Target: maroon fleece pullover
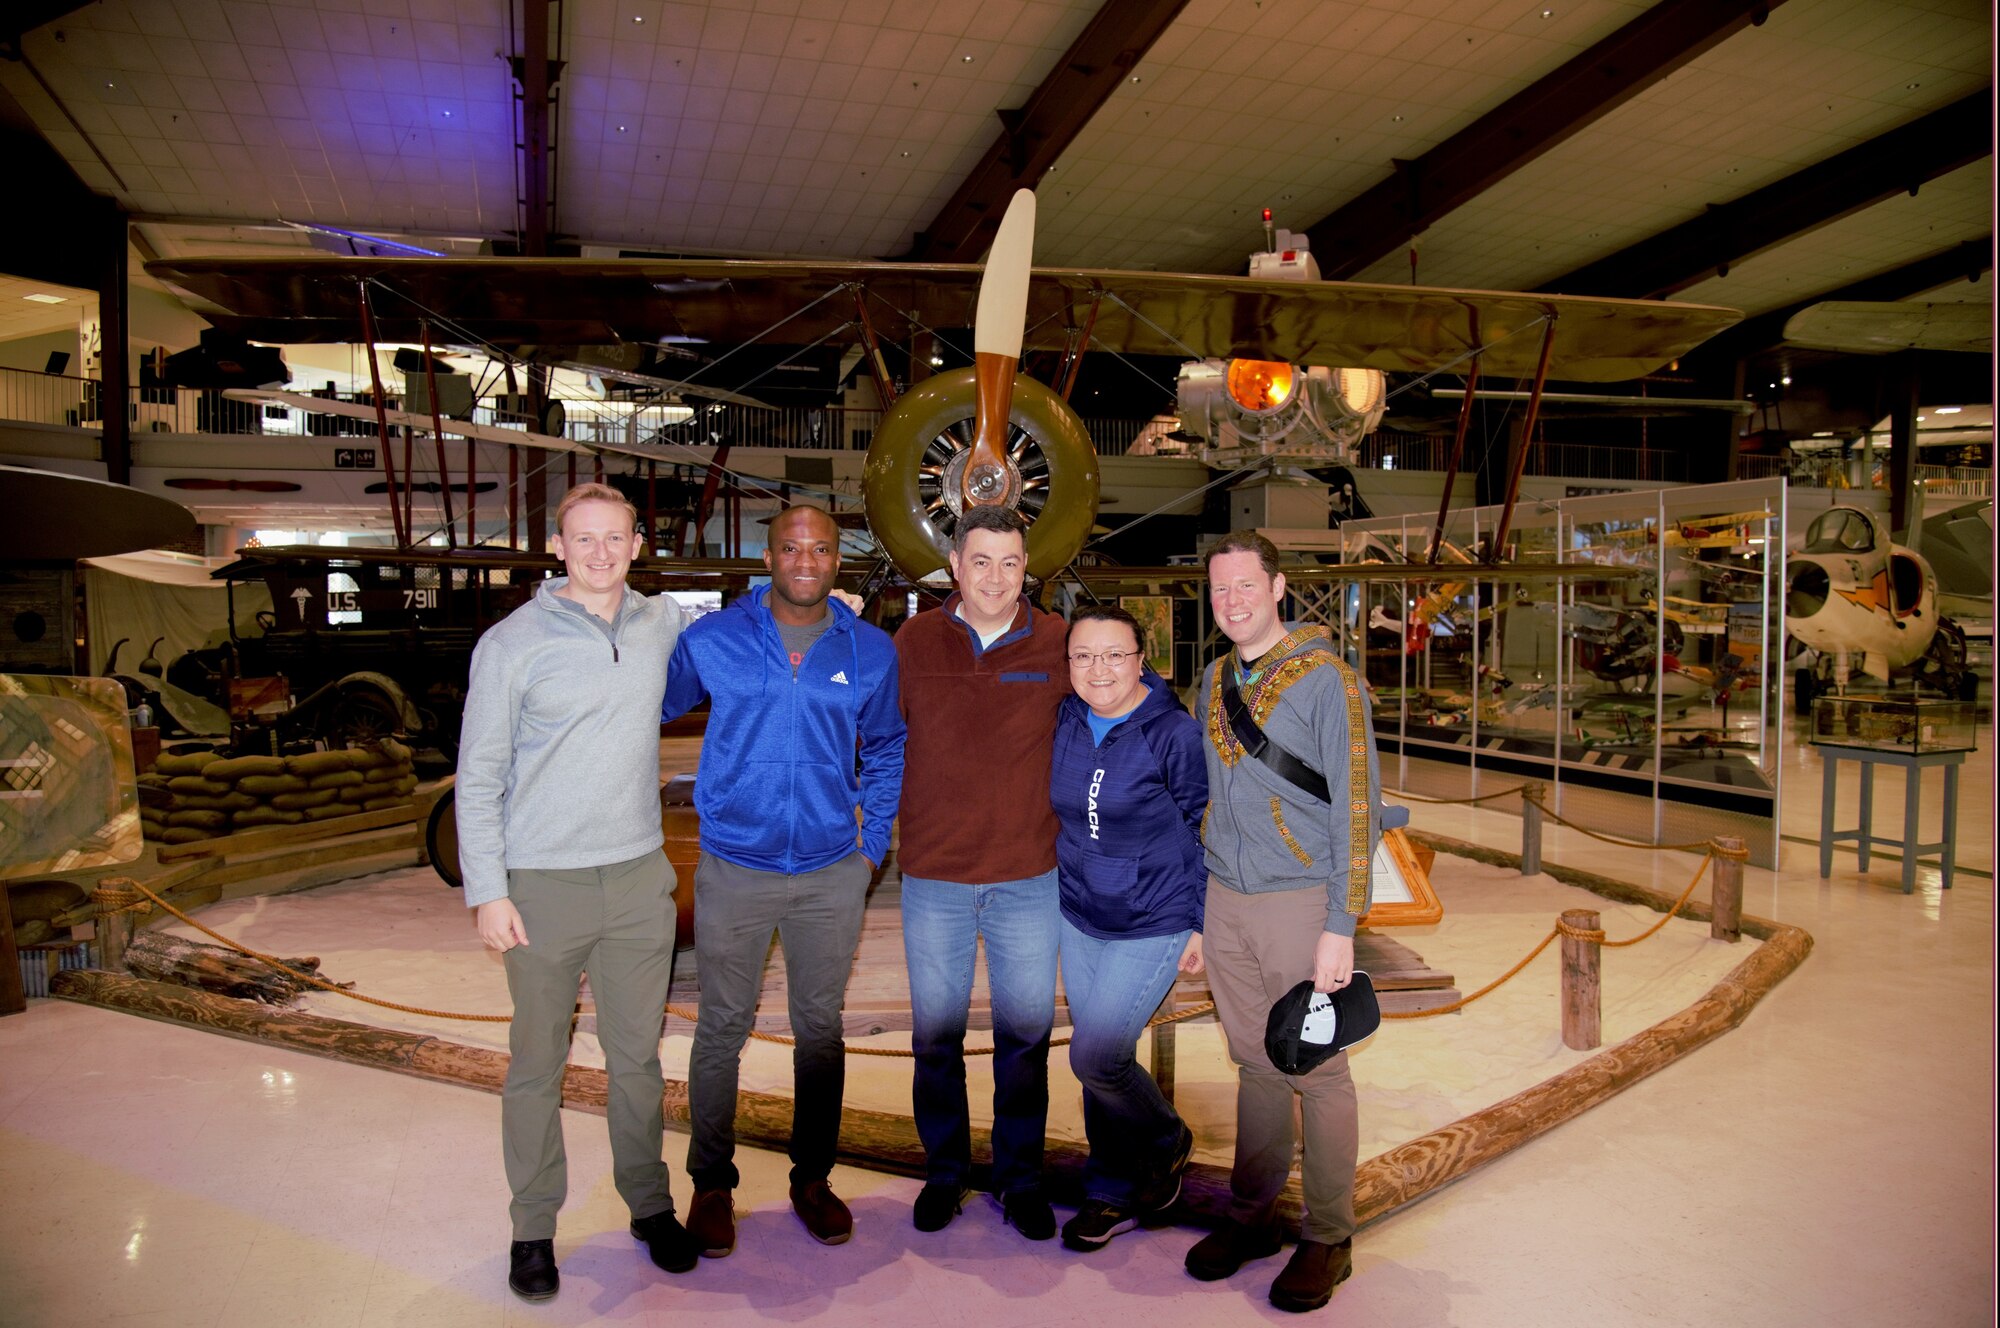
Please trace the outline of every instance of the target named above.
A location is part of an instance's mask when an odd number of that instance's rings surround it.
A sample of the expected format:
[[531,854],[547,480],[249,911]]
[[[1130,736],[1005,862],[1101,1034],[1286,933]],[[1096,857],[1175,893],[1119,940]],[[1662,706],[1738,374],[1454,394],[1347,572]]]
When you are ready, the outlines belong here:
[[1035,609],[1023,598],[1010,632],[982,653],[968,627],[954,615],[960,598],[955,592],[941,608],[925,611],[908,620],[896,633],[903,714],[909,727],[900,813],[899,862],[905,874],[972,885],[1026,879],[1054,870],[1057,824],[1048,793],[1057,709],[1070,688],[1066,655],[1067,624],[1058,616]]

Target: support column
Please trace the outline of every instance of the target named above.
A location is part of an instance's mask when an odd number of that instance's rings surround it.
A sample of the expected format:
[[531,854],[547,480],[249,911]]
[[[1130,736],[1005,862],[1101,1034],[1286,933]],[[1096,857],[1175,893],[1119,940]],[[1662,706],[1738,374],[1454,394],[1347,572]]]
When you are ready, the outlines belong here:
[[1917,416],[1920,398],[1920,378],[1917,352],[1905,351],[1894,356],[1886,384],[1889,395],[1888,414],[1891,426],[1892,450],[1888,465],[1891,529],[1898,532],[1906,526],[1910,514],[1917,436]]
[[129,486],[131,474],[131,392],[129,296],[129,253],[126,216],[115,204],[107,204],[102,223],[104,260],[97,292],[102,343],[100,373],[101,448],[109,482]]

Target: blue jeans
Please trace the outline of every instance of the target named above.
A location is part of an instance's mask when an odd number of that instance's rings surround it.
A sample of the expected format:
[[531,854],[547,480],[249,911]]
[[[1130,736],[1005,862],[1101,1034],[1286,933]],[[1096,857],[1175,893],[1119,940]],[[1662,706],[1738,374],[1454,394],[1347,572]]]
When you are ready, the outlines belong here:
[[1061,923],[1061,968],[1073,1033],[1069,1048],[1071,1068],[1082,1086],[1089,1156],[1085,1174],[1085,1197],[1120,1207],[1127,1206],[1138,1190],[1166,1167],[1181,1141],[1183,1122],[1147,1070],[1137,1063],[1134,1045],[1174,981],[1179,959],[1191,933],[1187,930],[1164,936],[1103,940],[1082,932],[1065,917]]
[[901,903],[913,1016],[913,1115],[928,1157],[927,1180],[965,1185],[970,1171],[970,1130],[963,1049],[979,940],[985,943],[995,1049],[992,1192],[1003,1195],[1040,1184],[1046,1128],[1048,1047],[1052,1030],[1060,915],[1057,873],[981,886],[904,876]]

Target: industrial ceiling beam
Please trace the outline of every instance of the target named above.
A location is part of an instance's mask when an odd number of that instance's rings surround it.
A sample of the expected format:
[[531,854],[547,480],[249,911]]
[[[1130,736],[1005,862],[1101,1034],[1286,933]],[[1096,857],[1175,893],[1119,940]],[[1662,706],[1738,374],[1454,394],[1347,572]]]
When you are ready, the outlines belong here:
[[1992,269],[1993,237],[1989,234],[1896,268],[1744,320],[1698,348],[1689,357],[1710,364],[1749,358],[1782,344],[1785,324],[1795,315],[1814,304],[1832,301],[1898,301],[1959,280],[1975,281]]
[[1732,264],[1904,192],[1915,195],[1921,185],[1992,154],[1992,96],[1989,88],[1813,165],[1690,220],[1540,286],[1541,290],[1579,295],[1664,298],[1715,275],[1726,275]]
[[1782,0],[1665,0],[1413,161],[1396,161],[1392,174],[1307,229],[1311,250],[1327,279],[1348,279],[1403,245],[1421,231],[1747,26],[1760,25]]
[[1018,188],[1032,187],[1056,161],[1184,8],[1189,0],[1107,0],[1021,108],[998,110],[1003,132],[929,224],[915,234],[910,250],[899,258],[922,262],[976,262],[990,245],[1009,200]]

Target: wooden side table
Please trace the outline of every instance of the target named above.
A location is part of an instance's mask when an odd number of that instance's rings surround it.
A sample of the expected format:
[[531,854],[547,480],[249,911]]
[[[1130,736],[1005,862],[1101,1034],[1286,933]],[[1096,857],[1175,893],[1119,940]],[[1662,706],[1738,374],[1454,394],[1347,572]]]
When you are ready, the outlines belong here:
[[[1902,849],[1902,887],[1904,894],[1913,893],[1918,858],[1937,851],[1943,889],[1951,889],[1954,870],[1959,766],[1965,761],[1965,751],[1945,751],[1917,754],[1815,743],[1823,763],[1823,780],[1819,876],[1830,877],[1836,842],[1855,840],[1860,870],[1867,870],[1873,844]],[[1872,834],[1872,777],[1876,765],[1902,768],[1905,772],[1904,838],[1892,839]],[[1938,767],[1944,772],[1944,798],[1941,842],[1920,843],[1919,820],[1923,772]],[[1859,765],[1860,789],[1859,824],[1855,830],[1834,831],[1837,768],[1843,760]]]

